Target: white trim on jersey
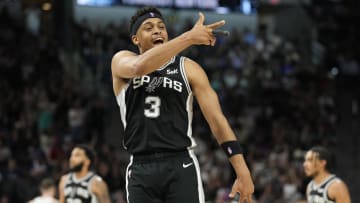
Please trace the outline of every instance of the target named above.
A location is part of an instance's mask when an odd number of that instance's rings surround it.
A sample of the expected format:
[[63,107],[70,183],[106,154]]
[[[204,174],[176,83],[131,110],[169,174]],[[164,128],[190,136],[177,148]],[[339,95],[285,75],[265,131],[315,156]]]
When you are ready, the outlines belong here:
[[192,129],[193,111],[193,94],[185,72],[185,68],[184,63],[186,57],[181,57],[180,60],[180,71],[185,84],[189,95],[186,101],[186,110],[188,114],[188,126],[187,135],[191,141],[191,145],[190,148],[192,148],[196,146],[196,143],[192,135]]
[[[124,87],[116,97],[117,102],[119,106],[120,112],[121,120],[123,124],[124,130],[125,130],[127,124],[126,119],[126,103],[125,98],[126,92],[129,87],[129,83],[125,85],[127,86],[125,87]],[[126,145],[125,147],[124,138],[122,142],[124,149],[127,149]]]
[[126,105],[125,98],[126,90],[128,89],[129,85],[128,83],[125,88],[124,87],[116,97],[117,101],[117,102],[120,108],[120,111],[121,119],[125,130],[127,124],[126,121]]
[[186,57],[181,57],[180,60],[180,71],[182,76],[187,88],[188,93],[190,94],[192,91],[190,87],[190,85],[187,78],[185,70],[184,62]]
[[128,188],[129,180],[131,173],[130,171],[129,173],[129,168],[130,168],[133,162],[133,155],[130,156],[130,161],[126,169],[126,179],[125,177],[126,183],[126,187],[125,185],[126,189],[125,187],[126,191],[126,198],[128,203],[130,203],[129,198],[129,190]]
[[193,150],[192,149],[188,149],[189,156],[192,158],[196,171],[197,177],[198,187],[199,203],[205,203],[205,197],[202,182],[201,174],[198,160]]
[[174,63],[176,57],[174,55],[170,60],[159,68],[157,69],[158,71],[162,70],[172,63]]
[[188,122],[187,135],[191,142],[191,144],[190,148],[194,148],[196,145],[195,139],[193,138],[192,133],[192,129],[193,111],[193,95],[191,91],[190,94],[188,96],[186,103],[186,109],[188,116]]

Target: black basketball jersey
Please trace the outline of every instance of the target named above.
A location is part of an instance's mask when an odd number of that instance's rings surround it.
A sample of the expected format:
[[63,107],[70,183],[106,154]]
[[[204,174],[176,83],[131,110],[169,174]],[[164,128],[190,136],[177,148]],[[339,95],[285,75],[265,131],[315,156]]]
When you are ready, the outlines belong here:
[[64,187],[64,191],[65,203],[96,203],[98,202],[96,196],[91,191],[90,184],[93,178],[97,177],[94,173],[90,172],[86,175],[86,176],[80,179],[76,179],[75,174],[73,173],[69,173],[65,182]]
[[328,188],[331,183],[337,179],[338,178],[334,175],[332,175],[329,177],[322,183],[318,185],[315,184],[313,180],[310,182],[308,186],[309,190],[307,196],[307,202],[310,203],[335,203],[335,201],[328,198]]
[[130,80],[127,87],[123,89],[117,97],[117,101],[120,108],[121,117],[125,132],[123,143],[125,148],[132,154],[182,150],[195,145],[192,135],[191,123],[192,121],[192,108],[193,98],[191,89],[185,73],[184,64],[185,58],[177,56],[171,58],[171,60],[155,71],[149,74],[134,78]]

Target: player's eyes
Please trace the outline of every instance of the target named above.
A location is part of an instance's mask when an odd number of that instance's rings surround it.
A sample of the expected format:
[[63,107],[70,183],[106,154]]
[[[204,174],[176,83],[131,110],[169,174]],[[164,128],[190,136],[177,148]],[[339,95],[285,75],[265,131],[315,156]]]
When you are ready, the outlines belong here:
[[145,25],[144,28],[144,30],[150,30],[154,27],[150,25],[149,25]]

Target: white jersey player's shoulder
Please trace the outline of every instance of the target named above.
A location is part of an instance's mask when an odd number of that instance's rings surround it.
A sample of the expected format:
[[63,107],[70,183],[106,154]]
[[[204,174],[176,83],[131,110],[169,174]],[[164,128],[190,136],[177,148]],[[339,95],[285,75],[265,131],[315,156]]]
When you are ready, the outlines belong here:
[[41,197],[37,197],[29,202],[30,203],[58,203],[58,200],[52,197],[45,197],[39,196]]

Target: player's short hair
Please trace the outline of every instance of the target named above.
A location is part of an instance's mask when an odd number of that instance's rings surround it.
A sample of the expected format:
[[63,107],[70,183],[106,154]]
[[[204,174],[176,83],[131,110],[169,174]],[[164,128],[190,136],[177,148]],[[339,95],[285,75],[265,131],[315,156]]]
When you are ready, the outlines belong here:
[[161,12],[155,7],[150,6],[146,6],[139,9],[136,12],[131,18],[129,28],[130,37],[133,35],[135,35],[142,22],[149,18],[159,18],[163,19]]
[[321,160],[325,160],[326,162],[326,164],[325,169],[329,171],[330,171],[334,170],[336,166],[335,157],[333,153],[331,153],[331,151],[326,148],[322,146],[315,146],[313,147],[309,150],[318,154],[318,159]]
[[40,190],[47,190],[53,187],[55,187],[55,183],[53,179],[49,178],[46,178],[42,180],[40,184]]
[[75,148],[78,148],[84,150],[85,154],[90,161],[90,167],[89,165],[90,169],[94,164],[96,155],[94,150],[93,150],[88,146],[84,144],[78,144],[80,145],[76,145]]

